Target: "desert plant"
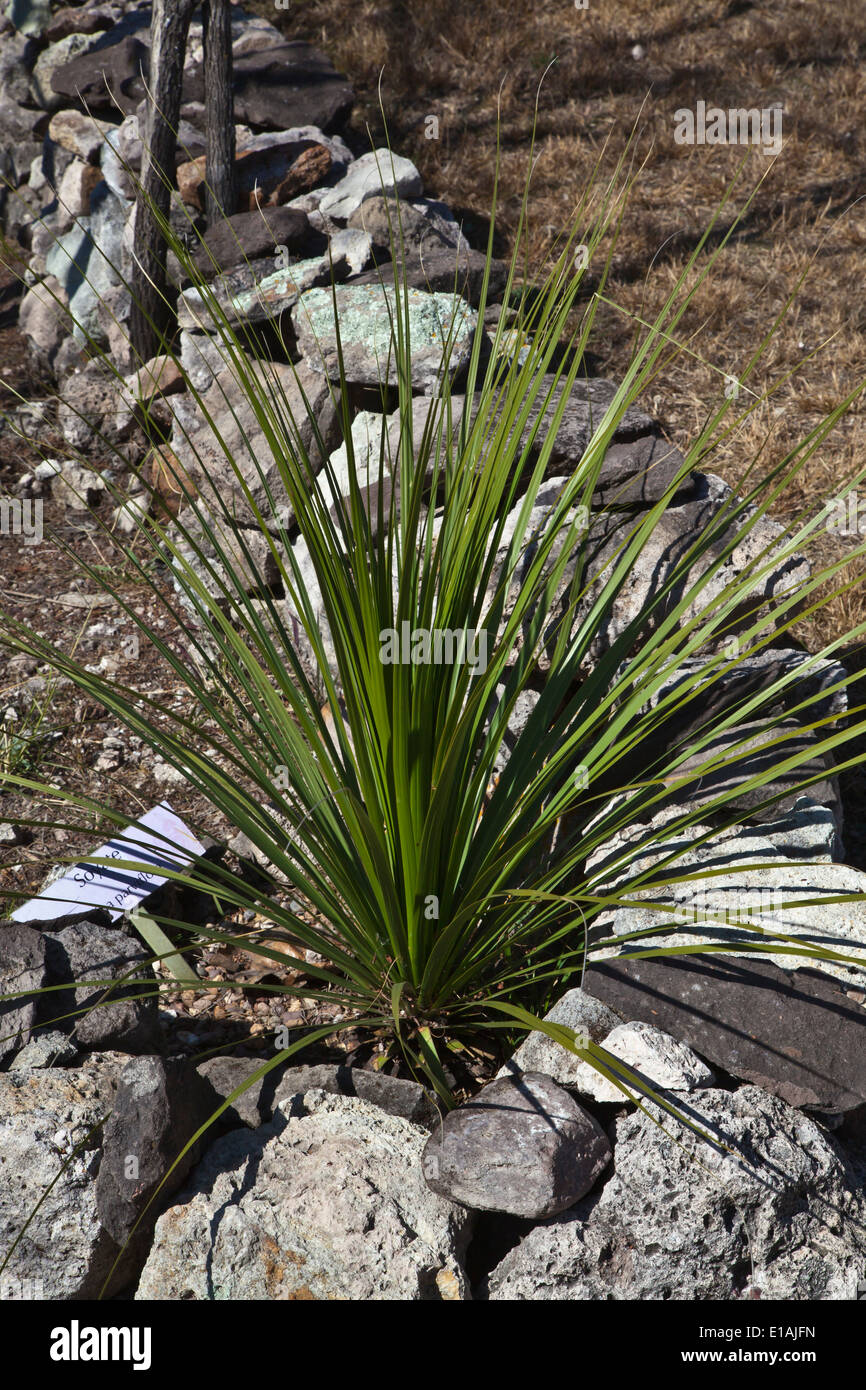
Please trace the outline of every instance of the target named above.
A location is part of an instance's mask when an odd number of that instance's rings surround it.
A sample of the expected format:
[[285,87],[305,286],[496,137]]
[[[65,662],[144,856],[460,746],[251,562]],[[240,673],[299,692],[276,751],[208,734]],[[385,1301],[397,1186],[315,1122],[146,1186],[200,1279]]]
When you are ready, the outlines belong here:
[[[350,391],[341,347],[332,396],[347,450],[348,491],[340,486],[313,408],[294,409],[254,330],[240,327],[157,208],[162,231],[218,329],[228,410],[243,402],[279,467],[279,490],[256,458],[257,503],[248,466],[228,456],[247,510],[237,518],[213,479],[197,496],[180,468],[174,473],[186,505],[174,525],[154,513],[121,548],[187,645],[188,656],[139,616],[90,564],[82,568],[118,602],[194,699],[194,717],[174,713],[132,688],[92,672],[18,622],[8,621],[7,644],[37,656],[100,702],[247,836],[267,865],[265,887],[204,859],[169,877],[214,892],[224,909],[252,908],[309,955],[305,981],[284,991],[336,1006],[340,1014],[264,1061],[261,1075],[313,1040],[352,1027],[370,1029],[449,1106],[455,1101],[449,1062],[463,1053],[491,1059],[498,1036],[539,1028],[595,1065],[627,1094],[643,1092],[678,1114],[604,1050],[539,1016],[608,941],[600,927],[609,908],[702,875],[677,871],[682,848],[665,850],[691,824],[735,824],[730,785],[709,802],[647,829],[640,846],[662,850],[661,863],[641,870],[628,846],[599,868],[588,861],[617,835],[705,773],[736,761],[738,742],[719,754],[716,737],[757,714],[778,725],[777,701],[796,679],[792,672],[744,683],[733,699],[711,706],[721,676],[783,635],[803,612],[830,601],[840,565],[825,566],[770,604],[754,602],[755,587],[783,560],[811,549],[823,518],[807,515],[730,577],[712,605],[696,603],[863,388],[853,392],[788,456],[721,508],[642,610],[599,652],[596,637],[681,482],[764,397],[749,395],[748,382],[773,334],[773,324],[740,377],[749,405],[721,392],[676,479],[641,513],[593,504],[602,465],[615,429],[665,356],[683,350],[676,331],[691,297],[722,254],[738,220],[720,237],[709,226],[655,322],[638,330],[632,362],[582,456],[554,498],[538,501],[566,401],[581,369],[633,177],[623,159],[585,194],[569,236],[540,286],[527,284],[515,252],[504,299],[514,305],[518,353],[501,320],[486,360],[477,334],[458,391],[449,369],[454,336],[444,332],[443,369],[422,421],[412,392],[410,299],[405,280],[390,297],[392,381],[393,430],[384,430],[372,461],[355,458]],[[484,661],[383,661],[383,633],[409,631],[473,633]],[[814,716],[815,696],[804,696],[796,711],[816,745],[787,752],[780,734],[779,763],[791,770],[822,751],[841,750],[864,729],[854,710],[844,723]],[[758,916],[743,925],[755,950],[864,964],[859,955],[809,943]],[[279,574],[284,602],[260,570],[238,520],[255,525]],[[505,761],[497,762],[516,703],[531,691],[534,704]],[[159,917],[178,951],[192,951],[204,934],[181,920]],[[142,562],[141,553],[169,557],[179,602]],[[282,960],[234,925],[205,935]],[[94,803],[22,775],[16,784],[89,810]],[[593,564],[600,527],[620,521],[603,573]],[[644,932],[632,935],[633,955],[665,953]],[[588,298],[582,289],[587,263],[598,269],[598,287]],[[193,391],[198,407],[223,443],[205,398]],[[402,260],[399,216],[393,226],[394,260]],[[807,660],[804,670],[838,650],[838,641]],[[722,939],[676,950],[731,949]],[[110,805],[100,811],[121,826],[130,818]],[[758,772],[749,785],[760,793],[773,770]],[[480,309],[486,304],[493,228]],[[661,906],[656,934],[673,920]],[[737,656],[724,645],[736,629]]]

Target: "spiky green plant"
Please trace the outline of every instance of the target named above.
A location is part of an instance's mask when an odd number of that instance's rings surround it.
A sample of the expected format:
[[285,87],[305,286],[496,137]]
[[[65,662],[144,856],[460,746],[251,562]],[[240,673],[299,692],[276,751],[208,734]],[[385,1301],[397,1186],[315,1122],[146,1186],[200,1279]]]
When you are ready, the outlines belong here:
[[[455,1100],[447,1061],[463,1051],[490,1059],[498,1041],[538,1027],[621,1086],[679,1112],[603,1049],[539,1017],[609,941],[603,924],[611,909],[703,875],[678,871],[684,827],[735,824],[734,788],[647,829],[639,848],[661,851],[652,869],[627,842],[600,867],[596,858],[615,837],[709,772],[736,762],[740,740],[718,753],[718,735],[757,715],[778,726],[775,704],[796,678],[789,672],[702,716],[722,676],[832,599],[841,564],[825,566],[795,589],[758,604],[755,589],[785,559],[808,551],[821,531],[822,516],[803,516],[787,535],[761,548],[705,607],[699,600],[860,393],[852,392],[791,454],[719,510],[657,591],[605,648],[596,639],[679,486],[762,401],[747,385],[779,322],[771,325],[740,377],[748,405],[721,393],[675,480],[642,512],[596,502],[603,460],[618,425],[664,361],[681,350],[677,326],[738,225],[714,234],[734,195],[730,191],[653,324],[639,326],[630,366],[555,498],[537,506],[566,402],[581,370],[633,178],[623,157],[606,183],[599,173],[541,286],[530,286],[515,252],[504,299],[516,309],[517,354],[501,320],[487,357],[478,334],[460,380],[450,370],[453,341],[444,342],[439,388],[420,408],[412,393],[410,300],[405,281],[392,298],[391,387],[381,398],[395,412],[372,463],[354,457],[351,396],[342,350],[330,391],[346,445],[349,486],[342,491],[310,401],[299,411],[286,390],[255,331],[238,325],[167,222],[163,232],[218,329],[224,403],[238,424],[241,403],[278,466],[279,486],[269,484],[261,458],[233,458],[204,397],[193,391],[246,501],[236,517],[205,460],[199,457],[200,495],[174,470],[186,504],[175,526],[153,514],[127,543],[114,539],[189,647],[185,656],[116,592],[104,570],[80,563],[159,652],[197,712],[182,716],[122,682],[97,675],[9,618],[7,644],[49,662],[172,765],[251,842],[268,869],[254,886],[210,860],[169,877],[214,892],[224,912],[250,907],[310,954],[306,981],[283,989],[338,1008],[340,1016],[269,1057],[260,1075],[313,1041],[351,1027],[388,1039],[393,1053],[449,1107]],[[482,634],[485,659],[448,664],[383,661],[383,632],[421,629]],[[780,734],[778,765],[792,771],[818,753],[840,751],[864,729],[857,710],[843,724],[814,716],[815,696],[803,697],[796,712],[817,743],[787,754]],[[743,926],[747,948],[862,965],[863,959],[762,924],[759,915]],[[192,952],[205,937],[283,959],[236,927],[212,930],[160,916],[173,951]],[[700,942],[661,949],[640,932],[616,940],[636,955],[731,948],[705,921]],[[286,598],[275,594],[238,523],[255,525]],[[535,702],[504,763],[496,764],[517,703],[532,690]],[[92,812],[95,802],[19,775],[17,784]],[[593,547],[615,516],[621,524],[601,574]],[[179,601],[158,580],[147,556],[170,558]],[[104,817],[126,827],[125,810],[98,805]],[[747,784],[760,794],[776,769],[766,769]],[[493,225],[478,317],[487,303]],[[587,263],[599,274],[593,294],[583,292]],[[842,646],[840,638],[805,664],[807,669]],[[400,220],[393,227],[395,259],[402,259]],[[675,920],[661,905],[656,933]],[[737,656],[724,644],[737,631]]]

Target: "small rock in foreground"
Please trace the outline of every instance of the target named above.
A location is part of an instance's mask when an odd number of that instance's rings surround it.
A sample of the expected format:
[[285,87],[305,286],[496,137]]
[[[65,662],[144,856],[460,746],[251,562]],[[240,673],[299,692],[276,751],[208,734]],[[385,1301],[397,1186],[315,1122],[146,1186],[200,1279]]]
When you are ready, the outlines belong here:
[[520,1079],[495,1080],[470,1102],[451,1112],[431,1135],[423,1155],[423,1174],[432,1190],[466,1206],[481,1210],[498,1211],[533,1220],[560,1213],[573,1205],[590,1190],[611,1159],[611,1148],[598,1122],[548,1076],[528,1072]]

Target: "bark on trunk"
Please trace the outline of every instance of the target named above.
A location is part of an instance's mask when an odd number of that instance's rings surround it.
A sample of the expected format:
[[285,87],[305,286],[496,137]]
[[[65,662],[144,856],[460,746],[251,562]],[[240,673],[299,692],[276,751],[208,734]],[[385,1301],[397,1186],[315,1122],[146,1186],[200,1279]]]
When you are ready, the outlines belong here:
[[203,9],[204,33],[204,76],[207,130],[207,187],[205,191],[206,224],[211,227],[223,216],[230,216],[236,211],[235,142],[232,84],[233,75],[229,0],[206,0]]
[[151,38],[150,96],[144,144],[140,189],[137,200],[134,245],[134,262],[131,278],[132,306],[130,326],[130,340],[134,353],[145,361],[158,351],[161,338],[170,325],[171,310],[166,300],[166,245],[157,220],[157,213],[167,220],[170,206],[170,190],[174,182],[176,140],[179,121],[184,58],[188,28],[196,0],[153,0]]

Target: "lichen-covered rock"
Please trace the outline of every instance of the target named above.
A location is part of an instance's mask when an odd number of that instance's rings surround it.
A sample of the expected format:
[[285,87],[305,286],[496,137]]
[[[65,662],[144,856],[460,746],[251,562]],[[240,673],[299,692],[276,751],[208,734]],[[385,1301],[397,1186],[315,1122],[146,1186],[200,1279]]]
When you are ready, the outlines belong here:
[[[376,284],[346,285],[331,289],[312,289],[303,294],[291,314],[299,347],[311,366],[334,380],[339,380],[339,363],[333,301],[339,321],[344,372],[349,382],[374,386],[397,383],[396,342],[396,290]],[[478,315],[458,295],[408,290],[407,295],[412,382],[416,391],[432,391],[445,371],[443,350],[448,347],[447,375],[455,374],[469,358]]]
[[[866,1255],[866,1202],[860,1181],[815,1123],[754,1086],[734,1092],[700,1090],[689,1098],[689,1118],[720,1136],[737,1153],[727,1154],[680,1126],[675,1141],[639,1110],[615,1122],[615,1170],[603,1189],[562,1215],[535,1228],[493,1271],[488,1280],[490,1300],[724,1300],[740,1296],[746,1285],[757,1286],[763,1299],[828,1300],[855,1298]],[[666,1117],[655,1107],[649,1107],[657,1119]]]
[[272,1125],[231,1133],[213,1145],[195,1171],[191,1188],[157,1222],[153,1246],[136,1292],[136,1299],[274,1299],[435,1301],[468,1297],[462,1261],[473,1221],[469,1212],[431,1193],[423,1181],[420,1158],[427,1132],[408,1120],[390,1115],[364,1100],[313,1090],[282,1104]]

